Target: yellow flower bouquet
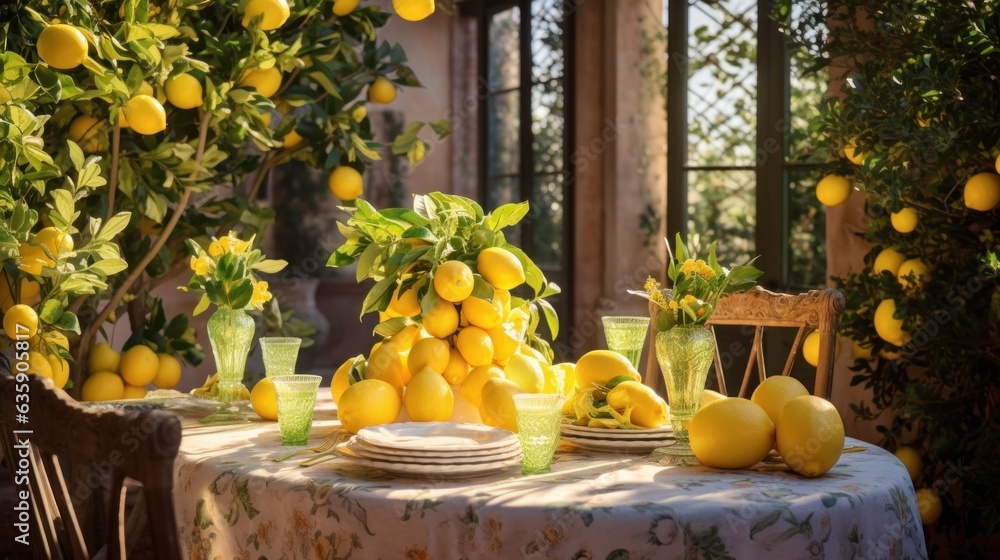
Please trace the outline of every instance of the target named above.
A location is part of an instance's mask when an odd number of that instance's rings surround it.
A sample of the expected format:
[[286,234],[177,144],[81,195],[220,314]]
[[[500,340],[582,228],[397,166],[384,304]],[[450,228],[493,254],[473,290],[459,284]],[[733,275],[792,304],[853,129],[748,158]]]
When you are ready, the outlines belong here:
[[234,231],[228,235],[212,241],[206,250],[193,240],[186,240],[191,250],[190,267],[194,273],[187,286],[180,288],[186,291],[202,291],[203,295],[194,311],[195,316],[204,311],[211,303],[221,308],[260,310],[272,297],[268,289],[268,283],[259,278],[258,273],[274,273],[283,269],[287,263],[283,260],[266,259],[261,251],[253,248],[254,236],[247,240],[240,240]]
[[717,241],[710,245],[707,261],[689,252],[678,233],[675,243],[675,251],[671,252],[668,242],[667,247],[670,258],[667,273],[673,287],[671,291],[663,290],[654,278],[648,277],[643,291],[629,291],[652,301],[660,308],[656,320],[656,331],[666,331],[676,325],[693,325],[706,324],[714,311],[721,296],[728,293],[745,291],[753,286],[762,273],[751,262],[728,269],[719,265],[716,254]]

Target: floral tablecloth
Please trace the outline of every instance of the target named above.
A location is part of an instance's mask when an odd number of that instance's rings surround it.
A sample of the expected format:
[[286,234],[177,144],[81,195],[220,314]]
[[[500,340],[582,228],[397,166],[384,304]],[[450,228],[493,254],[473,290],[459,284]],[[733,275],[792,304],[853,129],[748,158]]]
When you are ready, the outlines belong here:
[[[359,467],[339,458],[301,469],[295,458],[278,464],[269,460],[290,450],[281,446],[276,423],[257,422],[238,426],[197,426],[186,427],[176,468],[175,502],[183,547],[192,559],[403,559],[558,558],[562,559],[787,558],[927,558],[913,487],[902,464],[884,450],[849,438],[846,446],[864,446],[863,452],[845,453],[834,469],[823,477],[807,479],[770,465],[756,470],[722,471],[704,467],[660,467],[641,456],[584,451],[567,443],[559,448],[551,473],[525,477],[517,466],[497,475],[463,481],[443,482],[399,478]],[[338,424],[328,395],[318,406],[310,445],[318,445]]]

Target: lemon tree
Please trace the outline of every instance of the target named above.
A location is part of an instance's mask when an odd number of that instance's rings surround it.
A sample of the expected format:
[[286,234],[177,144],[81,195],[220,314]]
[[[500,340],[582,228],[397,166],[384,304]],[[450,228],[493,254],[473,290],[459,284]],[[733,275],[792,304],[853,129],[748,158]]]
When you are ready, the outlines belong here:
[[[506,204],[487,214],[474,200],[441,192],[415,196],[413,209],[393,208],[378,210],[361,197],[349,208],[350,220],[337,225],[347,240],[329,257],[328,266],[341,267],[357,263],[356,280],[372,279],[376,281],[363,302],[361,313],[382,312],[385,318],[376,328],[376,335],[388,338],[410,325],[419,324],[434,337],[444,339],[454,336],[452,344],[470,366],[477,367],[510,357],[522,341],[539,351],[548,363],[553,357],[550,342],[540,335],[539,327],[543,319],[551,336],[559,336],[558,316],[546,298],[560,293],[559,286],[548,281],[535,263],[521,249],[507,242],[504,230],[517,224],[528,213],[529,203]],[[388,312],[396,294],[414,290],[420,313],[410,317],[390,316]],[[468,315],[468,322],[495,325],[489,328],[462,325],[459,313]],[[505,315],[497,325],[492,313]],[[466,309],[466,300],[473,304]]]
[[[0,4],[0,21],[4,21],[0,50],[0,208],[0,257],[3,266],[4,298],[35,307],[43,331],[56,330],[70,335],[70,349],[57,352],[72,364],[74,380],[81,382],[90,351],[104,328],[127,314],[135,335],[126,348],[140,343],[195,364],[204,357],[185,321],[163,317],[161,303],[147,295],[160,285],[173,282],[188,265],[191,249],[185,239],[207,248],[212,237],[236,228],[247,239],[269,227],[274,213],[257,203],[257,192],[270,170],[293,159],[324,170],[349,169],[358,174],[385,152],[407,157],[413,166],[426,155],[425,123],[411,123],[387,147],[375,142],[365,106],[372,88],[377,102],[387,103],[420,83],[408,65],[403,47],[380,40],[378,33],[394,13],[386,8],[342,0],[222,0],[214,2],[161,0],[16,0]],[[269,330],[302,329],[273,303],[262,310]],[[35,237],[48,226],[66,235],[73,245],[53,248]],[[435,121],[430,126],[440,137],[450,132],[447,122]],[[39,295],[21,294],[25,281],[39,284]],[[352,199],[362,185],[349,185]]]
[[[922,491],[934,507],[923,515],[940,521],[926,531],[952,550],[938,550],[945,556],[975,556],[974,549],[962,549],[983,536],[994,539],[1000,532],[1000,513],[992,506],[1000,501],[1000,484],[995,451],[1000,440],[1000,409],[994,405],[1000,384],[997,356],[1000,348],[1000,292],[997,287],[1000,186],[1000,126],[983,116],[1000,113],[1000,96],[993,85],[1000,31],[992,22],[1000,9],[997,0],[962,5],[924,0],[902,3],[885,0],[844,0],[834,10],[808,0],[815,10],[783,0],[776,3],[776,16],[790,24],[794,13],[815,13],[788,27],[809,51],[819,55],[819,67],[829,60],[852,60],[850,78],[837,87],[813,126],[827,139],[825,149],[815,154],[866,195],[862,222],[865,230],[856,232],[870,247],[861,267],[834,280],[848,302],[839,330],[858,346],[851,383],[869,389],[872,395],[850,407],[860,419],[877,422],[884,447],[894,451],[906,445],[922,460],[921,478],[929,485],[948,479],[947,492]],[[961,465],[962,476],[954,476],[956,465]],[[861,11],[874,17],[862,22]]]

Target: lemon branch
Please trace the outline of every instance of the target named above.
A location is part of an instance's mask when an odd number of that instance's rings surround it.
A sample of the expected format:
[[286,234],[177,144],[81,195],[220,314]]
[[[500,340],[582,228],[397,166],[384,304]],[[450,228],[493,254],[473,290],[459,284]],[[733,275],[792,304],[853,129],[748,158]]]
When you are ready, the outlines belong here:
[[[186,186],[183,191],[174,211],[155,242],[114,294],[95,320],[88,327],[83,334],[77,358],[77,364],[86,363],[87,356],[99,329],[121,302],[132,286],[140,277],[144,273],[146,268],[164,246],[179,220],[190,200],[192,193],[191,186]],[[208,131],[212,113],[202,111],[199,132],[199,137],[194,161],[197,165],[189,177],[193,180],[197,178],[207,141]]]
[[274,96],[274,97],[278,97],[283,93],[294,83],[300,72],[300,68],[296,67],[285,82]]
[[105,218],[105,222],[111,219],[114,214],[115,201],[118,182],[119,168],[120,134],[120,121],[121,119],[120,115],[113,128],[112,136],[111,157],[112,158],[110,172],[108,198],[108,208]]

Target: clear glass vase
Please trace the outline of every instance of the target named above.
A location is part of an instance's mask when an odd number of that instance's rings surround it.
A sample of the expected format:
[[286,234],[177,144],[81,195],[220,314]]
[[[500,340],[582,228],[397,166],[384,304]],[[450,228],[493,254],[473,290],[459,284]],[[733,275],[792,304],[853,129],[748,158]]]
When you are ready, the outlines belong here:
[[678,325],[666,331],[658,332],[655,338],[656,355],[665,383],[669,407],[669,416],[676,441],[673,445],[656,450],[652,458],[662,464],[679,465],[695,465],[699,464],[689,445],[687,426],[695,412],[700,407],[709,369],[713,361],[716,345],[714,334],[710,328],[704,325]]
[[248,355],[255,333],[255,322],[244,310],[219,307],[207,322],[207,330],[217,368],[217,399],[221,404],[219,410],[202,420],[203,423],[228,423],[249,421],[247,407],[239,404],[247,400],[247,391],[242,382]]

